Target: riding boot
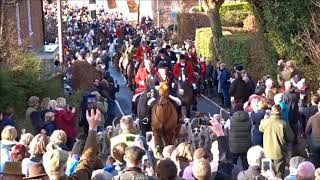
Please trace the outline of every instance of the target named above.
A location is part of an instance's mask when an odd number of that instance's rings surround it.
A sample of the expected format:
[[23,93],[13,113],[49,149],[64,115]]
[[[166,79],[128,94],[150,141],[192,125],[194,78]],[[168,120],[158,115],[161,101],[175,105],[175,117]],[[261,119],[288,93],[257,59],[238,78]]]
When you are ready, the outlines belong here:
[[182,111],[182,107],[181,106],[177,106],[176,109],[177,109],[178,119],[178,123],[180,121],[182,116],[182,112],[180,111]]
[[137,115],[137,103],[133,101],[132,102],[132,114]]

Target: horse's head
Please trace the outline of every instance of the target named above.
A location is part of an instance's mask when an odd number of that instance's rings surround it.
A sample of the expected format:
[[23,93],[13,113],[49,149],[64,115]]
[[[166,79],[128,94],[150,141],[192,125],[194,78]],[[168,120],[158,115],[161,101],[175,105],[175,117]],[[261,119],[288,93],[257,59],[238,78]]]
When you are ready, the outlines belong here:
[[159,95],[162,96],[168,96],[169,94],[169,87],[167,82],[165,81],[161,81],[159,84]]

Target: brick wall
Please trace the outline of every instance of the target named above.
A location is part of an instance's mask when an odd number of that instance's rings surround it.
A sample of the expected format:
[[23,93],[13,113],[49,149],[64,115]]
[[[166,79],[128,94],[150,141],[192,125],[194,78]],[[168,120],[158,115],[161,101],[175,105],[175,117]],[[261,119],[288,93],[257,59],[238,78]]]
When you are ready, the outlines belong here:
[[[38,50],[38,51],[42,50],[43,42],[43,31],[42,10],[42,0],[30,0],[31,11],[31,15],[32,31],[33,33],[30,37],[29,32],[29,26],[28,15],[27,0],[21,0],[19,6],[20,20],[20,24],[22,45],[25,47],[32,45],[33,49]],[[9,30],[11,32],[7,34],[14,35],[17,43],[17,30],[16,11],[16,7],[15,5],[13,6],[6,6],[5,13],[5,20],[4,24],[8,32]]]

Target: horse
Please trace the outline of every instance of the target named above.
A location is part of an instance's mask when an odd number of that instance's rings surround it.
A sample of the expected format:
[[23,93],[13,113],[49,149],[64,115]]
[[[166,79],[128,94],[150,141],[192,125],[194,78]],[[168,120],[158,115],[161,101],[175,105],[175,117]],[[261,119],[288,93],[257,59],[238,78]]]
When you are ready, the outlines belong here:
[[138,98],[137,101],[137,111],[136,109],[137,115],[136,113],[138,120],[139,118],[139,124],[141,131],[143,135],[148,131],[151,131],[151,111],[150,106],[153,101],[150,101],[150,99],[155,99],[155,92],[151,89],[151,85],[152,81],[153,80],[152,75],[149,75],[147,79],[145,81],[145,88]]
[[162,81],[159,85],[159,97],[157,101],[153,106],[151,112],[151,125],[154,137],[154,142],[156,147],[158,147],[162,149],[164,146],[171,145],[174,143],[175,138],[179,132],[180,128],[180,126],[178,122],[178,115],[175,107],[173,103],[170,101],[169,96],[169,89],[168,84],[166,81]]
[[194,99],[192,86],[189,85],[187,81],[178,81],[177,86],[177,95],[180,100],[181,100],[182,106],[181,112],[182,118],[182,119],[189,118],[191,115],[191,111],[190,113],[191,106],[193,103]]

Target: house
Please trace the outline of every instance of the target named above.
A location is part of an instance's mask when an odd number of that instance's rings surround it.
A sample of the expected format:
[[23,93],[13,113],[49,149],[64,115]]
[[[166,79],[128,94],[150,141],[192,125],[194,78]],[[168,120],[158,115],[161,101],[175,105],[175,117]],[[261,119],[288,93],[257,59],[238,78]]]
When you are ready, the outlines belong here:
[[13,37],[16,41],[19,46],[28,47],[38,51],[42,50],[44,42],[44,32],[43,21],[42,0],[2,0],[1,3],[0,13],[2,22],[1,23],[1,28],[3,31],[3,33],[9,32],[14,34]]

